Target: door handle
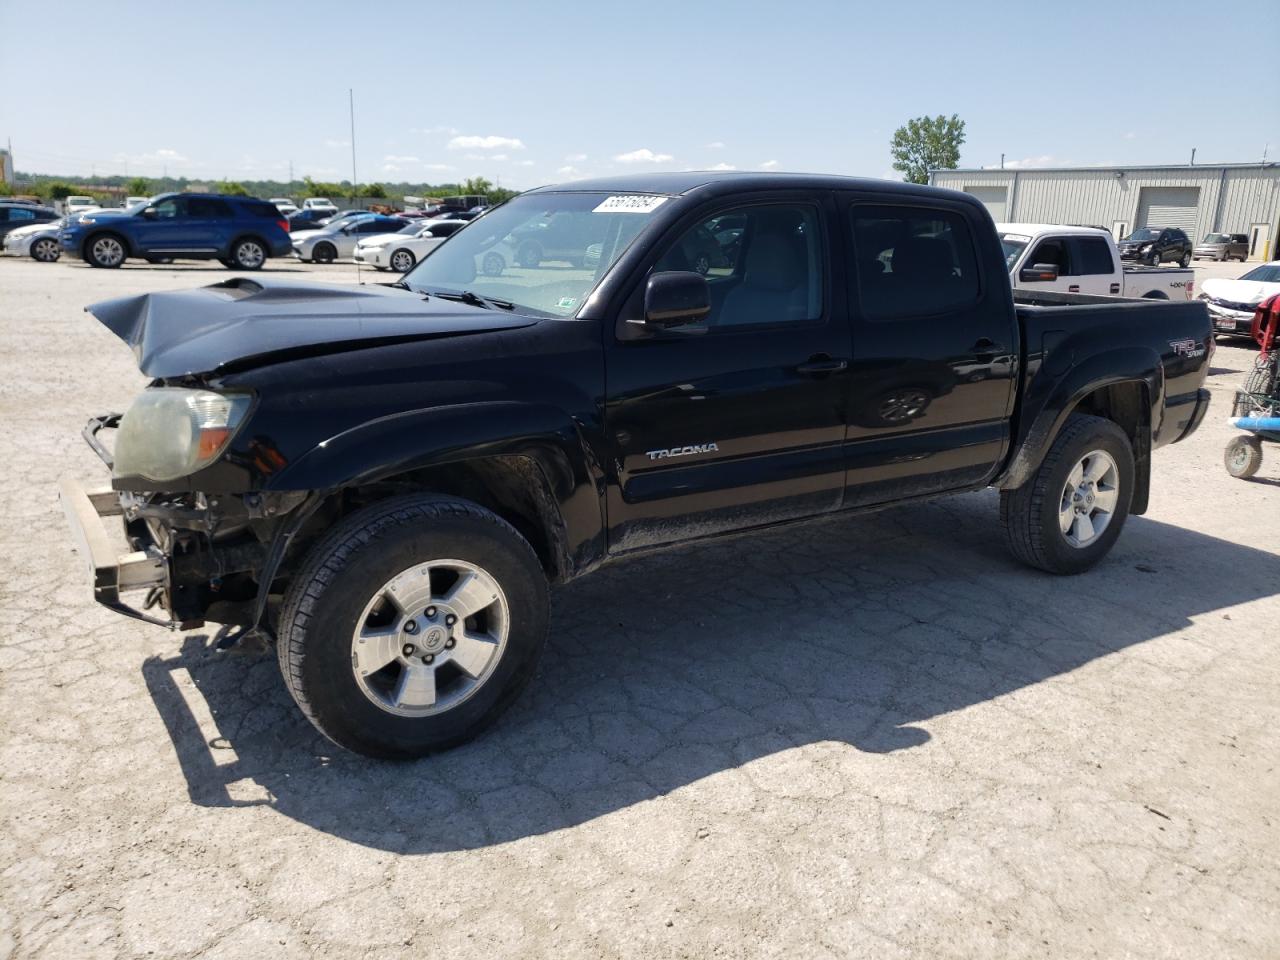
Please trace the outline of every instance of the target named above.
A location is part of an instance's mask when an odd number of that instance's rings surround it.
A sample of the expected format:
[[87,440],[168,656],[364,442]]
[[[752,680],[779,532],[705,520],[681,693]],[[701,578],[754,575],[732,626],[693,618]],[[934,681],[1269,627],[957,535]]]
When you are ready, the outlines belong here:
[[1005,352],[1005,348],[1001,345],[988,338],[984,337],[976,341],[971,348],[971,352],[978,353],[990,353],[992,354]]
[[806,376],[821,376],[842,371],[847,368],[849,362],[824,356],[815,356],[795,368],[796,373]]

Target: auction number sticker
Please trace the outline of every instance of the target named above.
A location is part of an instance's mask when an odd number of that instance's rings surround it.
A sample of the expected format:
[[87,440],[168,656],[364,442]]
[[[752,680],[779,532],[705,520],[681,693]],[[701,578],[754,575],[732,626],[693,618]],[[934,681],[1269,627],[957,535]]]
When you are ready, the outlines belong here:
[[669,198],[658,196],[630,195],[609,196],[591,211],[597,213],[627,213],[646,214],[652,212]]

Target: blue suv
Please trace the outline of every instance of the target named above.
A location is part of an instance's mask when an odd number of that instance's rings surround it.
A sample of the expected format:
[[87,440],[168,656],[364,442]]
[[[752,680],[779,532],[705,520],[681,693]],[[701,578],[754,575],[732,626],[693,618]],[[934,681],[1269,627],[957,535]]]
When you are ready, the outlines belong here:
[[160,195],[144,206],[140,205],[124,211],[96,211],[67,219],[58,236],[63,249],[96,267],[117,268],[129,257],[140,257],[154,263],[178,259],[217,259],[230,269],[258,270],[269,257],[289,256],[292,251],[287,222],[272,203],[254,198],[212,194],[185,193]]

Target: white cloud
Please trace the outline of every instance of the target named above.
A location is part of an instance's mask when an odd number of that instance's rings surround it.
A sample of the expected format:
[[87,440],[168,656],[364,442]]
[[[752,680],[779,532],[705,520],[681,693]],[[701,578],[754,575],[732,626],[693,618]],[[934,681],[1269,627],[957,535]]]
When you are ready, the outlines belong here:
[[729,164],[724,162],[720,162],[705,169],[712,171],[732,171],[737,169],[735,165]]
[[325,147],[333,149],[350,147],[350,140],[334,139],[325,139],[323,142]]
[[1043,155],[1035,157],[1030,157],[1012,160],[1006,160],[1004,166],[1007,169],[1016,169],[1039,168],[1062,165],[1062,161],[1060,161],[1052,155]]
[[617,162],[626,164],[637,163],[669,163],[675,158],[669,154],[656,153],[648,148],[641,148],[633,151],[617,155],[613,159]]
[[566,180],[577,180],[582,179],[586,176],[581,170],[571,165],[565,165],[556,170],[557,175]]
[[436,171],[447,171],[455,169],[452,165],[439,163],[424,164],[425,169]]
[[115,158],[117,162],[123,163],[135,168],[155,168],[184,167],[190,165],[191,161],[188,157],[176,150],[169,148],[159,148],[152,151],[136,154],[117,153]]
[[1131,131],[1124,134],[1124,139],[1129,140],[1134,140],[1137,136],[1136,132]]
[[516,165],[528,167],[534,165],[534,161],[530,160],[522,160],[516,162]]
[[489,150],[501,149],[522,150],[526,147],[520,139],[498,136],[455,136],[446,144],[450,150],[468,149]]
[[589,156],[584,153],[575,153],[564,156],[564,160],[569,164],[578,163],[587,160]]
[[489,157],[490,160],[495,161],[506,161],[510,158],[505,154],[494,154]]
[[768,160],[760,164],[760,169],[769,171],[778,169],[779,161],[775,160]]
[[725,148],[725,143],[720,141],[714,141],[705,145],[705,149],[717,150]]

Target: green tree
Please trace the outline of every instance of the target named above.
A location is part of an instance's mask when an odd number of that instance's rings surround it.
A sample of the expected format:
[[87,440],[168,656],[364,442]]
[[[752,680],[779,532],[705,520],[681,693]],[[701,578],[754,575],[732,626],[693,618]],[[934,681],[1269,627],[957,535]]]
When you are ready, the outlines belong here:
[[388,195],[382,184],[377,182],[369,184],[363,185],[362,190],[362,195],[371,199],[386,199]]
[[954,169],[958,166],[960,149],[965,139],[964,129],[965,123],[954,114],[950,118],[943,116],[914,118],[895,131],[891,143],[891,153],[894,160],[893,169],[903,172],[907,182],[922,184],[928,183],[928,171],[932,169]]
[[128,194],[134,196],[150,196],[150,184],[147,179],[140,177],[135,177],[128,182]]
[[63,200],[76,193],[76,188],[60,181],[55,181],[47,184],[46,188],[49,198],[55,200]]
[[487,196],[493,189],[493,184],[485,178],[481,177],[475,177],[466,179],[461,189],[463,195],[476,195]]
[[236,196],[247,196],[250,194],[243,184],[235,181],[223,180],[216,183],[215,188],[218,193]]

